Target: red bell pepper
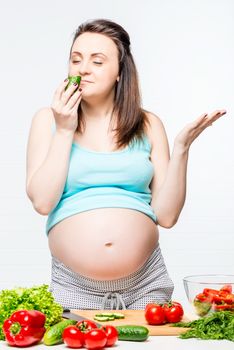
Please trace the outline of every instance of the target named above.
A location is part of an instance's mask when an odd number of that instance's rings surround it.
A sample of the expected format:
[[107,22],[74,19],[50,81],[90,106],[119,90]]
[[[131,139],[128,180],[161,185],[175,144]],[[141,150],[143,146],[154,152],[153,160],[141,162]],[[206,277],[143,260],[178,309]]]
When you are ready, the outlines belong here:
[[211,298],[212,300],[214,297],[218,297],[219,293],[219,291],[214,289],[205,288],[203,291],[203,294],[207,295],[206,296]]
[[227,291],[228,293],[232,293],[232,285],[231,284],[227,284],[225,285],[219,290],[223,291]]
[[229,293],[228,291],[223,289],[219,290],[209,289],[205,288],[202,293],[211,299],[211,302],[220,303],[224,302],[225,303],[231,304],[234,303],[234,294]]
[[211,303],[213,301],[213,297],[205,295],[204,293],[201,293],[197,294],[195,299],[200,301],[203,302]]
[[229,294],[223,295],[224,294],[219,294],[219,295],[214,297],[214,302],[217,303],[222,303],[233,304],[234,302],[234,296],[233,294]]
[[42,312],[35,310],[20,310],[13,313],[8,319],[4,321],[3,327],[3,331],[5,335],[7,341],[9,345],[14,346],[23,347],[38,343],[42,338],[46,330],[44,326],[45,325],[46,317]]
[[215,305],[214,303],[213,309],[216,310],[220,311],[223,310],[234,310],[234,305],[227,304],[223,304]]

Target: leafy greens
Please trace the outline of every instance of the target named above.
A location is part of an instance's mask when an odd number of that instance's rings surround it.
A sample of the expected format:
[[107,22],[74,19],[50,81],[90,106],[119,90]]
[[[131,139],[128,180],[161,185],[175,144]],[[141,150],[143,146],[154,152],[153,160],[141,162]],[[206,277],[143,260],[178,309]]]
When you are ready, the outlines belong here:
[[183,339],[193,338],[208,339],[224,339],[234,341],[234,312],[228,311],[220,311],[213,313],[209,316],[198,319],[191,322],[181,322],[173,324],[173,326],[180,327],[186,327],[190,328],[188,331],[178,336]]

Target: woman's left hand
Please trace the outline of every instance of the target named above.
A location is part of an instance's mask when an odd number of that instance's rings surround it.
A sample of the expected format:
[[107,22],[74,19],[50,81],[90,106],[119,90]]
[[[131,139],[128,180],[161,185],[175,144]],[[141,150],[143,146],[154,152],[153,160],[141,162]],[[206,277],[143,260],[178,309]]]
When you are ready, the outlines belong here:
[[226,114],[226,110],[222,109],[224,110],[217,110],[214,112],[210,114],[203,114],[193,122],[186,125],[176,137],[175,140],[175,146],[181,148],[185,151],[189,150],[189,148],[192,143],[205,129],[222,116]]

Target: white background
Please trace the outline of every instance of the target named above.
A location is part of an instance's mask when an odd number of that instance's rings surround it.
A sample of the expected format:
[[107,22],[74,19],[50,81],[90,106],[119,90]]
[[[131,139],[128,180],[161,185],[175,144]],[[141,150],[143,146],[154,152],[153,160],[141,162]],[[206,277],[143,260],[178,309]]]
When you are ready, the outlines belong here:
[[154,0],[148,1],[127,0],[44,1],[9,1],[1,1],[0,27],[1,69],[1,116],[0,139],[1,160],[0,231],[0,289],[46,283],[50,283],[50,254],[45,233],[46,218],[34,211],[25,191],[27,139],[32,117],[39,108],[49,106],[55,89],[67,75],[68,56],[73,34],[78,25],[87,19],[108,18],[121,24],[130,34],[133,52],[138,69],[144,107],[158,115],[164,123],[171,148],[175,136],[185,124],[195,119],[203,113],[224,107],[227,111],[227,115],[206,130],[192,146],[189,158],[187,200],[178,223],[169,230],[161,229],[161,247],[170,274],[175,284],[174,299],[186,300],[182,280],[184,276],[192,274],[217,273],[234,273],[233,247],[234,243],[234,135],[233,108],[234,76],[234,49],[233,45],[234,25],[234,2],[230,0],[176,0],[166,1]]

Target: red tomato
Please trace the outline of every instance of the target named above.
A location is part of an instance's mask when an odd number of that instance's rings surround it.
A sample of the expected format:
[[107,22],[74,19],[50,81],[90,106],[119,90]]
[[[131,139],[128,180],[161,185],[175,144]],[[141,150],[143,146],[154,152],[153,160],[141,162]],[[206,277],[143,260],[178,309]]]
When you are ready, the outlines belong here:
[[83,320],[79,321],[76,325],[80,331],[84,333],[90,331],[92,329],[98,328],[97,327],[97,326],[93,321],[89,320]]
[[183,308],[181,304],[177,302],[173,302],[173,301],[168,303],[163,305],[163,306],[165,313],[166,321],[170,323],[173,323],[181,321],[182,318],[184,313]]
[[106,346],[113,346],[116,342],[118,338],[118,333],[117,329],[113,326],[109,325],[106,325],[101,328],[105,333],[107,337],[107,341],[105,345]]
[[226,285],[225,285],[219,290],[224,291],[225,291],[229,293],[232,293],[232,285],[228,284]]
[[107,340],[107,336],[105,332],[101,329],[99,328],[95,328],[97,329],[92,329],[86,333],[84,333],[84,346],[88,349],[101,349],[106,346]]
[[158,304],[147,304],[145,310],[145,318],[147,322],[151,325],[160,325],[165,323],[166,322],[164,309]]
[[145,312],[146,310],[146,309],[150,307],[155,306],[156,303],[148,303],[145,308]]
[[72,326],[72,325],[65,328],[62,334],[62,337],[64,342],[68,347],[75,348],[79,348],[83,347],[84,343],[84,335],[76,326]]

